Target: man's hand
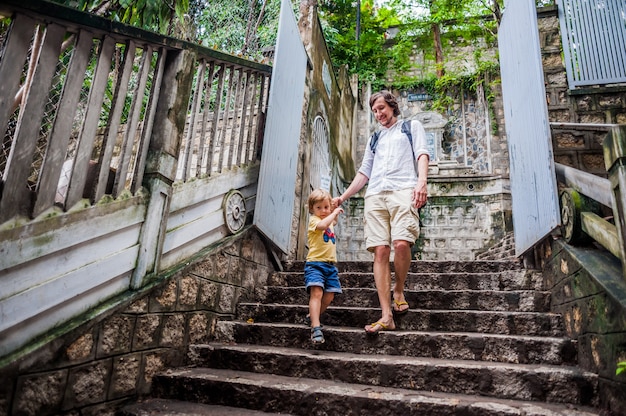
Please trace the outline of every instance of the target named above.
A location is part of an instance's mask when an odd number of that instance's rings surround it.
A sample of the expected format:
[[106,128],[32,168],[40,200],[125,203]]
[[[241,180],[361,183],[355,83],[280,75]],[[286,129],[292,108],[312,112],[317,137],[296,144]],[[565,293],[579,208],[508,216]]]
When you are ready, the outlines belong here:
[[427,200],[427,185],[425,181],[418,181],[418,182],[413,190],[412,199],[413,206],[418,209],[422,207],[426,204]]

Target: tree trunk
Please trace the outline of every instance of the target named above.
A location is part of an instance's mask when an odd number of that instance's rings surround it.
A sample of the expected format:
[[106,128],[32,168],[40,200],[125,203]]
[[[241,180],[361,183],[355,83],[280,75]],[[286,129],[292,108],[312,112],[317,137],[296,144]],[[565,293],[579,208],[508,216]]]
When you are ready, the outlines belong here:
[[434,39],[435,57],[436,67],[437,73],[437,77],[440,78],[445,74],[444,68],[443,55],[442,45],[441,44],[440,27],[438,23],[432,23],[432,30]]

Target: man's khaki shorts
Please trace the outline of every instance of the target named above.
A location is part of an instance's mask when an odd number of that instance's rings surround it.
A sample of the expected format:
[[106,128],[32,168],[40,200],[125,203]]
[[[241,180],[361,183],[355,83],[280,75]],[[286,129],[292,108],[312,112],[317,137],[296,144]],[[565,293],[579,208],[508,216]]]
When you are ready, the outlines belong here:
[[403,240],[414,244],[420,233],[418,212],[411,204],[412,188],[395,191],[386,191],[365,197],[364,206],[364,232],[366,247],[368,251],[372,252],[376,246],[388,246],[393,247],[392,242],[398,240]]

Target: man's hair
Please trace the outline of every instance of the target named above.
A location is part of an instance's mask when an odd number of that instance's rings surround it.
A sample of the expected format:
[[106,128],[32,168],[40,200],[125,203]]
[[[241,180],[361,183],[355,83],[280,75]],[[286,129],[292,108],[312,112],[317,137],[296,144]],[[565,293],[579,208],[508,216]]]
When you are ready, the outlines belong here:
[[308,199],[308,203],[309,213],[313,213],[313,207],[317,202],[323,201],[327,199],[332,203],[332,195],[327,191],[319,188],[312,191]]
[[375,93],[370,96],[369,102],[370,110],[378,98],[383,97],[386,102],[393,110],[393,115],[397,117],[400,113],[399,106],[395,96],[390,92],[386,90],[382,90]]

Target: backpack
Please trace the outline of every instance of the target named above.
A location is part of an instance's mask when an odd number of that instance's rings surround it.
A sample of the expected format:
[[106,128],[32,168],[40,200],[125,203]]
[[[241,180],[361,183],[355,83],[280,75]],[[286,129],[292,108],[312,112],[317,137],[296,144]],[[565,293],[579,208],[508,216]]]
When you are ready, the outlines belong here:
[[[413,155],[413,159],[415,162],[415,155],[413,147],[412,135],[411,130],[411,120],[403,120],[401,131],[407,136]],[[372,136],[370,143],[370,148],[374,154],[375,153],[377,144],[379,139],[380,131],[376,131]]]

